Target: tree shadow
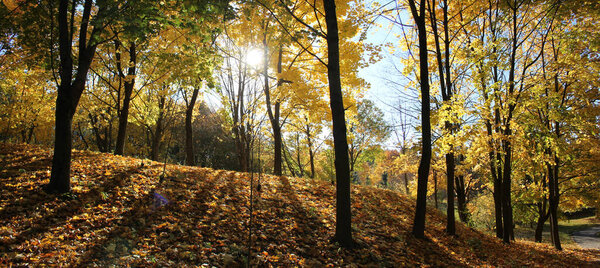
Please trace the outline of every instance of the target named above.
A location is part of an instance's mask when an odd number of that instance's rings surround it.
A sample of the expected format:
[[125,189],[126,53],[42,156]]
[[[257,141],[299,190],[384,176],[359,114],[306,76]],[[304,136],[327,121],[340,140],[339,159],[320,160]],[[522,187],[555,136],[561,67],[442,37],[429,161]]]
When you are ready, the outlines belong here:
[[[327,227],[324,223],[319,211],[315,208],[306,208],[304,203],[299,197],[289,180],[284,176],[278,177],[279,183],[276,187],[276,194],[282,195],[282,197],[273,199],[266,196],[259,201],[257,216],[254,228],[263,235],[257,235],[258,250],[265,251],[273,253],[278,250],[272,242],[279,240],[284,241],[293,247],[287,249],[289,252],[305,258],[319,258],[323,249],[316,244],[316,241],[325,241],[332,226]],[[266,228],[269,226],[279,226],[283,229],[270,228]],[[265,185],[263,188],[274,187]],[[321,242],[329,244],[329,242]]]
[[[157,246],[169,254],[174,254],[163,247],[167,245],[172,246],[178,241],[197,241],[198,245],[202,243],[195,235],[194,225],[182,224],[183,228],[172,229],[155,227],[172,220],[177,222],[188,220],[190,215],[204,215],[207,209],[206,200],[212,199],[211,189],[213,189],[224,171],[219,171],[216,176],[206,176],[206,171],[202,175],[192,172],[184,172],[176,175],[197,179],[199,185],[191,185],[177,178],[168,178],[163,183],[158,185],[145,195],[133,201],[131,208],[127,213],[123,214],[121,220],[113,224],[113,228],[109,233],[93,242],[93,246],[88,249],[80,259],[76,266],[88,266],[92,265],[107,266],[120,265],[119,260],[124,257],[132,256],[134,252],[141,250],[146,241],[153,240],[153,246]],[[168,199],[168,204],[159,208],[153,207],[155,193],[159,193]],[[130,260],[129,264],[144,266],[157,264],[143,258]],[[187,189],[195,193],[194,197],[187,196],[182,189]],[[179,259],[178,255],[171,258]]]

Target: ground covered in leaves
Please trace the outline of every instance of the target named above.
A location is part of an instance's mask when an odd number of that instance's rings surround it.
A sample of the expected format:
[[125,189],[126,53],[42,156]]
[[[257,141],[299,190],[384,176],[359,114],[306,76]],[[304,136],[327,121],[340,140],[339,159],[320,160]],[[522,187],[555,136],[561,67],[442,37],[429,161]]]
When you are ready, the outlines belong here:
[[[567,266],[575,267],[600,266],[600,251],[573,248],[557,251],[546,245],[523,242],[506,245],[496,239],[461,224],[457,226],[457,237],[444,235],[444,216],[433,209],[427,216],[426,240],[415,239],[409,234],[415,202],[399,193],[368,187],[352,186],[354,237],[358,244],[356,249],[344,249],[329,241],[334,233],[334,187],[329,183],[294,178],[278,177],[173,165],[167,165],[165,181],[159,183],[163,168],[162,163],[85,151],[74,151],[72,169],[73,194],[57,196],[44,193],[40,187],[49,181],[51,162],[51,150],[29,145],[0,144],[0,266],[46,265],[99,266],[207,266],[228,267],[245,266],[249,259],[252,266],[360,267],[441,266]],[[253,175],[255,183],[260,182],[260,191],[254,191],[253,219],[250,225],[250,180]]]

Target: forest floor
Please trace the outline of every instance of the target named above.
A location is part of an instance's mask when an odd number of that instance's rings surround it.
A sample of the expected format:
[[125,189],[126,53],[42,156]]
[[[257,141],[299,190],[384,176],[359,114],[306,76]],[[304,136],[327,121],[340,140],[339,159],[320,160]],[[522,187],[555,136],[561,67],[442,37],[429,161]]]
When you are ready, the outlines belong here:
[[178,266],[229,267],[244,266],[250,256],[251,266],[364,267],[447,266],[456,267],[491,266],[600,267],[600,250],[582,249],[573,246],[559,252],[549,246],[522,241],[508,245],[479,231],[457,223],[457,237],[444,234],[445,216],[432,208],[428,209],[425,240],[417,239],[410,235],[415,201],[397,192],[369,187],[352,186],[353,236],[359,247],[345,250],[329,240],[334,234],[334,188],[330,183],[296,178],[253,175],[260,180],[261,189],[254,197],[251,243],[249,243],[250,181],[253,174],[173,165],[167,165],[165,182],[158,184],[163,168],[162,163],[86,151],[74,151],[72,167],[72,194],[58,196],[45,194],[40,187],[49,181],[52,151],[36,146],[0,144],[0,266],[23,266],[64,265],[81,267],[96,266]]

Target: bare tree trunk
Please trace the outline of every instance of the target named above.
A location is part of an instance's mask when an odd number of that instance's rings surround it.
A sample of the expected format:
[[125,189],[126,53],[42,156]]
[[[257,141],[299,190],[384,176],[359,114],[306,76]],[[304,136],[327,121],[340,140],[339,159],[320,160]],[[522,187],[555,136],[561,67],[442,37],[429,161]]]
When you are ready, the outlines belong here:
[[464,176],[460,175],[462,176],[455,176],[457,202],[457,206],[458,210],[459,218],[463,223],[467,223],[469,219],[469,214],[467,210],[467,189],[465,189],[465,185]]
[[[443,101],[450,103],[453,94],[450,76],[450,59],[449,61],[450,40],[448,34],[448,6],[446,0],[443,0],[443,25],[444,29],[445,61],[442,61],[442,53],[439,40],[439,36],[437,26],[436,11],[431,9],[433,5],[434,10],[436,6],[435,0],[433,0],[429,8],[435,44],[436,57],[438,65],[438,71],[440,78],[440,88]],[[447,213],[446,232],[451,235],[455,234],[455,229],[454,196],[454,190],[453,186],[454,180],[455,162],[453,150],[453,146],[450,144],[450,152],[445,155],[447,182]],[[452,135],[454,130],[453,125],[449,120],[444,122],[447,135]]]
[[[271,99],[268,72],[268,47],[266,38],[267,36],[267,28],[268,24],[266,24],[264,28],[265,32],[263,37],[264,55],[263,75],[264,77],[264,90],[268,116],[273,130],[274,146],[274,166],[273,173],[278,176],[282,176],[282,141],[280,119],[280,101],[275,99],[275,104],[272,108]],[[278,73],[282,73],[282,47],[280,46],[279,48],[277,69]],[[277,83],[277,87],[281,87],[282,82],[280,78]]]
[[338,242],[345,247],[352,247],[354,244],[351,231],[351,209],[350,186],[350,177],[348,147],[346,129],[345,112],[343,102],[343,97],[341,87],[339,49],[339,41],[337,20],[335,2],[334,0],[323,0],[327,30],[328,64],[328,75],[330,94],[330,103],[332,115],[335,158],[336,182],[336,228],[334,240]]
[[437,174],[434,169],[433,173],[434,187],[434,200],[436,209],[440,208],[439,207],[438,202],[438,183]]
[[185,118],[185,143],[186,161],[186,165],[191,166],[195,165],[194,149],[193,138],[193,130],[192,126],[193,114],[194,107],[199,93],[199,87],[195,86],[192,93],[191,100],[187,104]]
[[[82,12],[82,21],[80,27],[79,39],[78,43],[79,47],[79,54],[77,71],[73,82],[72,35],[74,34],[69,32],[68,13],[69,1],[65,0],[61,0],[59,4],[58,22],[59,30],[60,77],[61,79],[56,100],[54,154],[52,162],[52,169],[49,184],[44,186],[44,191],[62,193],[71,191],[70,177],[72,138],[72,120],[80,98],[85,88],[87,76],[96,48],[96,44],[87,44],[87,38],[88,28],[92,7],[92,0],[85,0]],[[92,38],[95,32],[92,31]]]
[[547,209],[546,204],[547,206],[547,200],[548,199],[544,198],[543,202],[538,203],[538,217],[536,225],[535,234],[534,236],[535,242],[542,242],[542,238],[543,232],[544,223],[546,222],[550,215],[550,213]]
[[[502,142],[505,154],[504,161],[503,173],[502,190],[502,207],[504,228],[503,239],[504,243],[510,243],[511,238],[514,234],[513,233],[513,220],[511,198],[511,185],[512,181],[511,178],[512,172],[511,163],[512,149],[510,141],[506,140]],[[507,124],[505,134],[507,138],[511,136],[510,124]]]
[[426,0],[421,0],[420,5],[420,9],[418,11],[414,0],[409,0],[410,9],[418,29],[419,49],[420,78],[421,90],[421,114],[422,136],[422,152],[418,170],[417,187],[417,198],[415,214],[412,233],[416,238],[424,238],[427,190],[427,185],[431,160],[431,134],[430,111],[430,88],[429,83],[428,60],[426,24],[425,18]]
[[[447,212],[446,210],[447,215],[446,232],[451,235],[455,235],[456,232],[455,221],[454,190],[454,172],[455,164],[454,153],[447,153],[445,157],[446,157],[446,163],[447,185]],[[446,122],[447,126],[450,123]]]
[[306,129],[307,140],[309,153],[310,169],[310,178],[314,178],[315,174],[314,155],[312,140],[310,126],[308,123],[308,118],[305,118],[307,122]]
[[549,203],[550,224],[551,238],[552,243],[557,250],[562,250],[559,233],[558,218],[558,206],[559,202],[558,183],[558,170],[559,160],[557,156],[554,157],[555,163],[547,164],[548,171]]
[[303,177],[304,175],[304,170],[301,159],[301,152],[300,150],[301,146],[300,141],[300,137],[299,133],[297,133],[296,138],[296,143],[297,147],[296,152],[296,157],[298,165],[298,169],[299,177]]
[[405,172],[403,178],[404,176],[404,182],[406,195],[409,195],[410,194],[408,182],[408,174],[409,173]]
[[164,132],[164,128],[163,124],[165,113],[164,108],[165,110],[166,97],[162,96],[159,99],[159,114],[156,123],[154,134],[152,138],[151,151],[151,160],[158,161],[159,157],[160,147]]
[[125,92],[122,106],[120,110],[119,116],[119,120],[118,131],[114,155],[124,155],[124,147],[125,143],[129,111],[131,99],[135,82],[135,78],[134,78],[136,71],[136,48],[135,43],[132,42],[129,49],[129,53],[130,61],[127,76],[129,77],[124,76],[121,70],[120,63],[119,59],[118,66],[121,78],[126,80],[124,86]]

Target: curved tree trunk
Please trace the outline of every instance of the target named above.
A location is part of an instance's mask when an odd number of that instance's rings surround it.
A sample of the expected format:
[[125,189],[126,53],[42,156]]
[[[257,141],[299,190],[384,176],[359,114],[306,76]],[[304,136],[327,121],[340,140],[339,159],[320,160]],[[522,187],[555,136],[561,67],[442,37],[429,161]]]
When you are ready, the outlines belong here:
[[[274,108],[272,107],[268,73],[268,47],[266,38],[267,38],[267,25],[265,25],[265,32],[263,36],[264,56],[263,74],[264,78],[264,90],[268,116],[272,127],[274,146],[274,166],[273,171],[274,175],[281,176],[282,174],[282,142],[280,118],[280,100],[275,100]],[[282,49],[280,45],[278,56],[278,64],[277,69],[278,73],[282,73]],[[282,83],[281,78],[277,82],[277,87],[280,87]]]

